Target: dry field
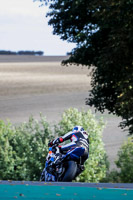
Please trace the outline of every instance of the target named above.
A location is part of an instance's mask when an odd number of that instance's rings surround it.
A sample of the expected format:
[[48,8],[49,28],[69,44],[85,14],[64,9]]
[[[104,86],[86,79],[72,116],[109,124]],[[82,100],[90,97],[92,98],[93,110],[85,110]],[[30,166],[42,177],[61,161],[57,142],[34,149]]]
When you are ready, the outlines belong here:
[[37,63],[0,63],[0,96],[3,97],[16,96],[43,94],[50,93],[80,91],[88,91],[90,88],[90,76],[86,75],[89,74],[89,70],[85,67],[81,67],[73,66],[69,67],[63,66],[58,62],[39,62]]
[[[80,110],[83,108],[86,110],[90,108],[85,105],[85,100],[88,96],[88,92],[90,89],[90,80],[89,71],[86,67],[76,66],[67,67],[65,66],[61,66],[60,61],[61,58],[46,58],[40,62],[31,57],[27,63],[28,57],[23,60],[21,56],[21,62],[18,62],[20,58],[16,57],[0,57],[0,119],[4,120],[9,119],[14,124],[22,122],[27,121],[30,115],[34,115],[35,118],[39,118],[39,113],[42,112],[50,123],[53,124],[59,121],[64,110],[74,106]],[[103,138],[109,159],[111,163],[111,168],[114,168],[115,166],[113,162],[116,158],[117,152],[126,136],[127,133],[123,133],[118,126],[120,119],[115,116],[109,115],[105,113],[103,116],[105,121],[107,122],[106,128],[104,130],[103,134]],[[99,117],[102,115],[98,113],[96,116]]]

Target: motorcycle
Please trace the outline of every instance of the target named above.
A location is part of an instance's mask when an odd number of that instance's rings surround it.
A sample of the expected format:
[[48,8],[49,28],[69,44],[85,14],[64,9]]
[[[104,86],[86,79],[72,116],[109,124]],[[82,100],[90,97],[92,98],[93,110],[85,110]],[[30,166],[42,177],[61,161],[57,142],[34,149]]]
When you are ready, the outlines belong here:
[[41,174],[40,181],[51,182],[70,182],[76,178],[84,169],[84,167],[85,166],[81,165],[81,159],[80,159],[83,154],[85,149],[82,147],[77,147],[66,152],[66,154],[62,154],[60,151],[60,149],[57,144],[49,148],[49,150],[48,154],[46,158],[45,167]]

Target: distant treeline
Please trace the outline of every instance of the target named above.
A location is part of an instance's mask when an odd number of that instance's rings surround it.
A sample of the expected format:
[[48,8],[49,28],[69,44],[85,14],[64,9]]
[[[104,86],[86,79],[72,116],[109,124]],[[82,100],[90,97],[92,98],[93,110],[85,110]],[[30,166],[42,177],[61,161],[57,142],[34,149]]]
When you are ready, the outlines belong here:
[[18,51],[16,52],[12,51],[0,50],[0,55],[36,55],[41,56],[45,53],[42,51]]

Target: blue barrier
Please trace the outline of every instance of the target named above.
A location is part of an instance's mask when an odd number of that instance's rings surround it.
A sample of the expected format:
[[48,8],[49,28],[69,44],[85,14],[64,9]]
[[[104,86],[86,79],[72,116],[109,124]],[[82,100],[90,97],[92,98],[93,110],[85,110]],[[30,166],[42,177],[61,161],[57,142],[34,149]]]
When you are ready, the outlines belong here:
[[93,183],[51,183],[39,182],[17,181],[0,181],[0,200],[12,200],[17,199],[36,200],[45,199],[52,200],[56,199],[63,200],[133,200],[133,184],[118,184],[98,183],[99,184]]

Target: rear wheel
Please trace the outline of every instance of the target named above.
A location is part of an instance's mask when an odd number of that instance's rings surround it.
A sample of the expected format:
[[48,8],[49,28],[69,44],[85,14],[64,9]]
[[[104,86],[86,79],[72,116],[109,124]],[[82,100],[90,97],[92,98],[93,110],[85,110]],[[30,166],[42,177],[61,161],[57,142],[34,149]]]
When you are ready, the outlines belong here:
[[73,161],[68,161],[66,168],[66,171],[64,177],[63,176],[62,182],[70,182],[75,178],[77,170],[77,164]]

